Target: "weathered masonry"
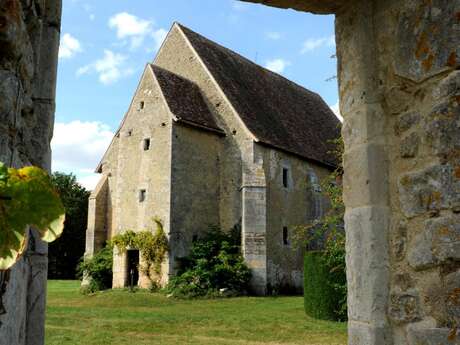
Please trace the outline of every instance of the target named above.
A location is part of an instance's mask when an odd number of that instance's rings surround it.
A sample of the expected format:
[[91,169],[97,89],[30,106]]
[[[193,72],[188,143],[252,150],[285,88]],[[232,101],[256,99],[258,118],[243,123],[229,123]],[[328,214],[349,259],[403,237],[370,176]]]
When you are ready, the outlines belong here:
[[448,342],[449,330],[460,323],[460,55],[460,0],[347,0],[269,0],[253,2],[317,13],[335,13],[341,112],[344,118],[342,133],[345,141],[345,176],[344,181],[346,212],[349,325],[349,345],[355,345],[435,345],[460,344],[460,336]]
[[[336,13],[336,34],[338,52],[341,111],[345,119],[343,133],[346,140],[346,175],[360,178],[345,181],[346,187],[349,276],[350,345],[397,345],[408,344],[437,345],[458,344],[458,340],[447,341],[447,333],[454,323],[460,324],[454,291],[459,287],[458,242],[458,204],[459,128],[458,119],[460,88],[459,61],[459,40],[460,1],[456,0],[267,0],[262,2],[275,6],[319,13]],[[14,147],[23,154],[18,164],[31,163],[47,165],[49,152],[48,146],[53,119],[52,104],[58,39],[60,0],[34,1],[4,0],[0,6],[0,18],[5,25],[0,25],[0,92],[11,96],[2,99],[16,99],[7,83],[18,81],[20,70],[13,67],[19,56],[29,60],[39,78],[27,77],[34,89],[34,103],[24,102],[18,107],[14,101],[0,103],[0,159],[7,159]],[[0,291],[8,314],[1,316],[0,344],[43,344],[43,298],[35,305],[35,296],[44,296],[46,272],[28,284],[33,276],[31,269],[44,260],[42,255],[30,255],[13,269],[8,285],[3,290],[4,274]],[[27,130],[35,128],[33,139],[43,145],[30,144],[31,134],[24,136],[15,146],[11,140],[12,129]],[[15,125],[5,114],[15,114],[28,104],[35,114],[28,118],[20,111]],[[46,253],[39,245],[31,253]],[[30,128],[25,125],[24,119],[36,124]],[[20,101],[31,99],[24,95],[19,97]],[[5,51],[2,47],[16,47]]]
[[[12,0],[1,0],[0,5],[0,161],[15,167],[33,164],[49,169],[51,162],[50,141],[53,127],[56,74],[60,30],[61,2],[57,0],[30,0],[26,1]],[[47,247],[32,230],[29,237],[28,250],[24,256],[13,268],[10,272],[0,272],[0,345],[40,345],[44,343],[44,329],[47,265]]]
[[[339,121],[319,96],[178,24],[174,24],[153,63],[147,65],[130,107],[97,170],[103,177],[90,199],[86,254],[91,255],[114,235],[130,229],[135,230],[155,229],[153,217],[160,217],[170,241],[169,257],[163,268],[163,282],[176,271],[176,259],[186,255],[194,238],[198,237],[213,224],[227,231],[234,227],[241,228],[244,256],[253,273],[252,286],[255,293],[265,294],[274,289],[302,290],[302,250],[293,248],[289,239],[293,226],[304,224],[320,215],[324,201],[318,190],[318,181],[334,169],[336,162],[329,152],[331,148],[329,141],[339,135]],[[113,285],[118,288],[131,282],[128,273],[138,262],[138,254],[129,252],[124,254],[115,253]],[[149,281],[141,274],[137,282],[145,287]]]

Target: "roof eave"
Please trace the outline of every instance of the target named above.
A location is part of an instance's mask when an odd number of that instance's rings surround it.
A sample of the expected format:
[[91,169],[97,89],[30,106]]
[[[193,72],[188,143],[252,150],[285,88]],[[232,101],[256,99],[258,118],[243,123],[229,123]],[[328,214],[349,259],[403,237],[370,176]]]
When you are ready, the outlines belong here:
[[338,168],[338,165],[337,165],[333,163],[324,161],[309,157],[306,156],[296,152],[282,148],[276,145],[266,142],[258,140],[254,142],[264,146],[278,150],[286,153],[291,154],[303,160],[316,163],[321,165],[327,168],[334,170]]
[[210,127],[202,125],[192,121],[188,120],[175,116],[174,118],[174,122],[188,126],[193,127],[199,128],[199,129],[207,131],[212,132],[219,135],[220,136],[226,136],[226,134],[223,130]]

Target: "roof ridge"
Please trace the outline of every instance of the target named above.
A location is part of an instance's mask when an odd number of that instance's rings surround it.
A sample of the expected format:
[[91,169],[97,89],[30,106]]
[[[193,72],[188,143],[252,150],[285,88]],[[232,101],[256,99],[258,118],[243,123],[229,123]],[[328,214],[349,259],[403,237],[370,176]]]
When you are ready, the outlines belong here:
[[177,25],[182,29],[187,30],[194,34],[218,47],[238,56],[240,58],[246,61],[260,69],[283,79],[293,85],[303,90],[316,95],[320,97],[318,93],[307,88],[289,79],[281,74],[275,72],[253,61],[241,54],[231,49],[226,47],[219,43],[210,39],[203,35],[178,22],[173,23]]

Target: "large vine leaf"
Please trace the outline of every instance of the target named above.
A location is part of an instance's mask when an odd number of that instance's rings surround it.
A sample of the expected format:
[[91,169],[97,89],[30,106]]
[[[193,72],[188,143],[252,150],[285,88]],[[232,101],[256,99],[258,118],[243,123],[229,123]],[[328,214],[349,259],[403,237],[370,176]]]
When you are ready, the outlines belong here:
[[20,169],[7,168],[0,162],[0,270],[5,270],[12,266],[25,249],[27,226],[33,226],[38,230],[42,239],[48,242],[53,241],[61,235],[63,229],[65,217],[65,211],[59,196],[55,190],[48,174],[42,169],[34,167],[27,167]]

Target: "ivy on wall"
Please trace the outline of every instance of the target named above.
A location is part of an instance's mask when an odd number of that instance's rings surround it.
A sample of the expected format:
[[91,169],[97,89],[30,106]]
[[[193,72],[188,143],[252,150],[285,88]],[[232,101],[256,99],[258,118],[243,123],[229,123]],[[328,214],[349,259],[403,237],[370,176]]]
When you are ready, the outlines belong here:
[[114,236],[111,241],[111,245],[117,247],[119,254],[125,253],[129,249],[136,249],[140,251],[143,263],[140,267],[140,272],[148,277],[153,287],[158,287],[161,276],[161,266],[168,251],[168,241],[161,220],[157,218],[153,218],[154,221],[157,227],[156,232],[146,231],[135,232],[131,230],[128,230],[121,234]]
[[58,238],[62,234],[65,218],[65,209],[58,194],[54,188],[50,177],[47,172],[39,168],[30,166],[19,169],[8,168],[0,161],[0,271],[9,269],[20,257],[26,248],[28,227],[31,226],[36,229],[44,241],[51,242]]

